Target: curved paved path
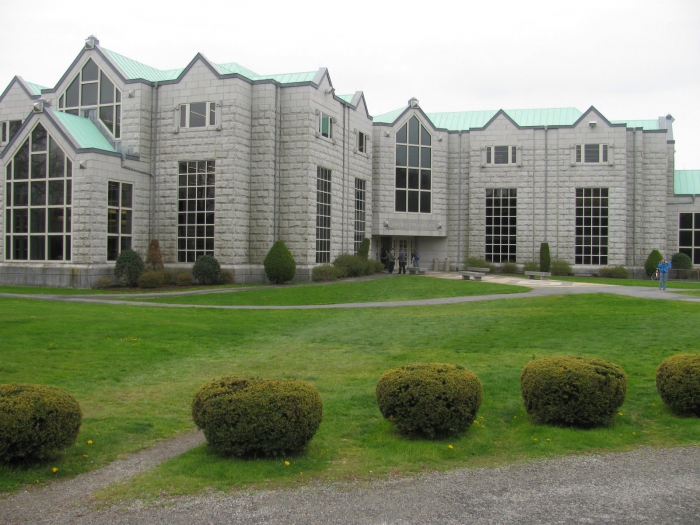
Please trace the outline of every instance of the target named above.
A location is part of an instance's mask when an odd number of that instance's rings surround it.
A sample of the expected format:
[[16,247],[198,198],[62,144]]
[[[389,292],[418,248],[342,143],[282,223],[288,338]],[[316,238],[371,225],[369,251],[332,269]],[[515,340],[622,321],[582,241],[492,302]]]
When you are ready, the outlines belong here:
[[[652,449],[644,448],[628,453],[560,458],[490,469],[466,469],[368,484],[321,484],[293,490],[195,496],[159,501],[150,506],[135,502],[99,510],[92,507],[90,496],[94,491],[142,472],[203,442],[201,432],[193,432],[165,442],[101,469],[75,478],[0,498],[0,521],[3,525],[26,524],[61,524],[94,525],[145,524],[188,525],[193,523],[230,524],[424,524],[566,524],[570,523],[661,524],[667,523],[697,525],[700,521],[700,448]],[[555,281],[536,281],[488,276],[487,281],[532,286],[532,291],[526,293],[424,300],[313,306],[275,307],[180,305],[126,301],[113,297],[0,294],[5,297],[21,297],[57,301],[184,308],[265,309],[355,308],[413,306],[580,293],[609,293],[639,298],[700,302],[700,297],[681,295],[652,288],[593,285]],[[130,299],[156,294],[126,295]],[[207,290],[175,294],[212,293]],[[438,275],[444,278],[454,278],[447,274]]]

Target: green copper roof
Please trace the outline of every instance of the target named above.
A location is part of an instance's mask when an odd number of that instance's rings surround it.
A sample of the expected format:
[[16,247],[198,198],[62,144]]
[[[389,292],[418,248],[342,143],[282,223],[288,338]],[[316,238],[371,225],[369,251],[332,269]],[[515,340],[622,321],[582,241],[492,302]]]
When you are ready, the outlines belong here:
[[480,111],[458,112],[432,113],[426,114],[437,128],[452,130],[465,130],[482,127],[498,112],[494,110],[492,111]]
[[373,117],[373,123],[385,123],[390,124],[394,122],[407,108],[407,106],[397,109],[387,113]]
[[340,99],[348,103],[351,103],[354,97],[354,94],[349,94],[351,95],[337,95]]
[[674,195],[700,195],[700,170],[675,170],[674,175]]
[[567,108],[528,109],[504,110],[519,126],[543,126],[572,125],[580,118],[582,114],[577,108]]
[[33,83],[25,81],[26,86],[31,90],[34,95],[40,95],[42,89],[48,89],[47,87],[43,86]]
[[98,149],[110,152],[116,152],[116,151],[90,120],[59,111],[49,110],[54,117],[63,125],[68,132],[76,141],[81,149]]
[[313,81],[317,73],[316,70],[312,72],[291,73],[283,74],[259,75],[251,80],[264,80],[271,79],[276,81],[282,84]]
[[616,124],[626,124],[627,128],[641,128],[646,131],[663,129],[659,125],[658,118],[653,120],[623,120],[611,121],[611,123]]
[[102,49],[122,71],[127,79],[143,79],[151,82],[173,80],[178,77],[184,68],[168,70],[164,71],[156,69],[133,60],[112,51],[102,48]]
[[223,75],[228,74],[238,74],[247,78],[252,79],[258,76],[256,73],[236,63],[228,63],[226,64],[212,64],[219,73]]

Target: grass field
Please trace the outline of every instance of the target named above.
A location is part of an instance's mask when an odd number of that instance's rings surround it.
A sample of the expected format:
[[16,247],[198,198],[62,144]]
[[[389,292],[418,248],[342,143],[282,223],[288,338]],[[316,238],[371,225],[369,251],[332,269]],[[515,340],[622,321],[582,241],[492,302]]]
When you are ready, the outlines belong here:
[[[88,471],[163,439],[194,429],[189,409],[193,394],[203,382],[226,375],[296,378],[312,382],[324,400],[324,421],[305,454],[296,457],[259,460],[222,459],[200,446],[125,484],[101,492],[104,499],[191,493],[207,488],[278,487],[318,480],[368,479],[459,467],[482,466],[575,453],[626,450],[640,445],[667,446],[700,443],[700,419],[675,415],[661,403],[654,385],[655,369],[662,360],[673,354],[698,351],[697,335],[700,307],[693,303],[663,302],[599,294],[511,299],[454,305],[359,309],[259,311],[153,308],[47,302],[29,299],[0,298],[2,337],[1,382],[31,382],[61,386],[77,396],[85,415],[78,443],[53,462],[26,468],[0,467],[0,490],[7,491]],[[463,435],[435,442],[402,438],[380,415],[373,396],[378,376],[391,367],[418,362],[456,362],[476,372],[484,383],[484,399],[475,424]],[[627,370],[629,384],[626,402],[609,427],[586,431],[537,425],[525,414],[519,392],[519,373],[531,358],[557,354],[589,355],[609,359]],[[411,281],[422,279],[435,287],[445,286],[444,294],[497,293],[489,284],[406,277],[371,282],[391,281],[396,294],[412,298]],[[371,294],[370,290],[351,290],[366,283],[300,287],[299,305],[309,300],[302,292],[330,294],[331,301],[354,294]]]

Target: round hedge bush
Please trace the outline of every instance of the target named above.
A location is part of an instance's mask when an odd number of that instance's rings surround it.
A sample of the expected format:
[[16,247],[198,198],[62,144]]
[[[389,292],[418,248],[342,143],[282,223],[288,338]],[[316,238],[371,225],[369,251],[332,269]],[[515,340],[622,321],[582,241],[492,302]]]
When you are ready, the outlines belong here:
[[376,398],[382,415],[394,423],[401,434],[433,438],[438,438],[464,431],[470,426],[474,419],[482,400],[482,384],[476,374],[458,365],[438,363],[407,365],[386,371],[379,379],[376,389]]
[[659,366],[656,373],[656,384],[659,395],[666,404],[681,412],[690,412],[700,417],[700,354],[680,354],[664,360]]
[[226,456],[276,456],[301,451],[315,434],[322,420],[322,400],[317,390],[311,384],[297,380],[270,380],[236,377],[225,377],[205,384],[196,392],[192,406],[192,416],[196,425],[203,430],[208,443],[217,453]]
[[296,264],[291,253],[283,241],[277,240],[273,245],[266,256],[263,262],[264,269],[269,280],[274,283],[279,284],[292,280],[296,273]]
[[20,383],[0,385],[0,462],[8,463],[49,459],[60,451],[75,443],[81,425],[82,415],[78,402],[71,394],[61,389],[50,386]]
[[116,278],[127,286],[134,287],[138,285],[138,279],[145,270],[145,265],[140,255],[136,252],[127,248],[120,253],[115,263],[114,274]]
[[200,255],[197,259],[192,268],[192,274],[194,277],[200,284],[207,285],[220,284],[221,268],[217,259],[210,255]]
[[165,275],[163,271],[159,271],[147,270],[138,278],[138,284],[139,288],[160,288],[164,286],[165,282]]
[[526,365],[521,374],[521,393],[525,403],[526,412],[541,423],[590,428],[607,424],[624,401],[627,385],[626,373],[619,366],[602,359],[578,356],[554,356],[534,360]]

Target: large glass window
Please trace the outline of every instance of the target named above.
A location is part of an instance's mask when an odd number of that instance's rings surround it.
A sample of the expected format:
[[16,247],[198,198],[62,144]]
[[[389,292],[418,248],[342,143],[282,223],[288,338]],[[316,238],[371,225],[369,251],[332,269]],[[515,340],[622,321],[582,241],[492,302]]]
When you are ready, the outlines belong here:
[[700,213],[679,213],[678,252],[684,253],[690,257],[693,264],[696,265],[700,264]]
[[426,127],[421,124],[414,115],[398,131],[396,135],[395,186],[395,212],[431,213],[432,170],[431,137]]
[[116,140],[121,137],[121,92],[102,70],[97,65],[92,59],[88,59],[78,75],[74,79],[59,99],[59,110],[79,116],[85,116],[80,110],[96,109],[99,120]]
[[356,255],[365,236],[366,222],[366,181],[356,178],[355,181],[355,209],[354,232],[354,252]]
[[116,260],[121,252],[132,247],[133,194],[133,184],[120,182],[108,181],[107,210],[107,259],[111,261]]
[[317,169],[317,205],[316,228],[316,263],[330,263],[331,229],[331,170],[319,166]]
[[575,264],[594,265],[608,265],[608,208],[609,204],[608,195],[608,188],[576,188],[575,229]]
[[215,160],[205,161],[183,161],[179,163],[178,212],[178,262],[195,262],[200,255],[214,255],[215,201]]
[[497,263],[508,262],[517,262],[516,254],[517,226],[517,188],[492,188],[486,190],[485,213],[485,257],[486,261]]
[[61,261],[71,260],[71,230],[72,162],[39,122],[6,166],[6,211],[5,222],[6,260]]

